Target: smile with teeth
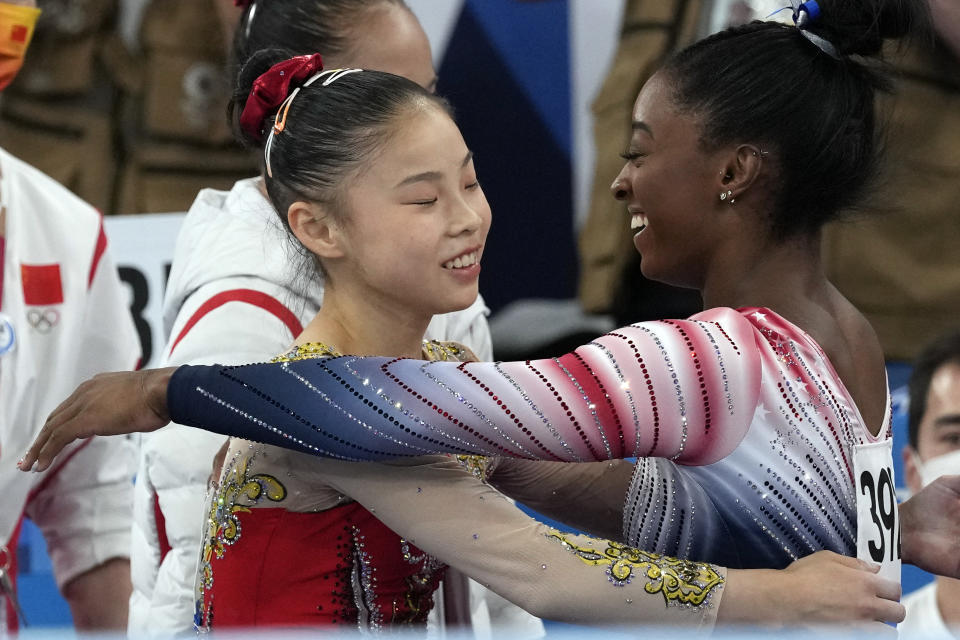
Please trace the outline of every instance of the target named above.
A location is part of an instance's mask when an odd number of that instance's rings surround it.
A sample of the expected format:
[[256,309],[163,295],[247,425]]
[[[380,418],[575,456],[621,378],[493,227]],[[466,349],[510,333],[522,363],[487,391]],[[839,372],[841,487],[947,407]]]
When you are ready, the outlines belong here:
[[478,262],[478,250],[474,250],[446,262],[443,266],[447,269],[456,269],[465,268],[473,265]]
[[643,214],[639,213],[632,214],[631,223],[631,230],[638,229],[642,231],[647,225],[648,223],[647,217]]

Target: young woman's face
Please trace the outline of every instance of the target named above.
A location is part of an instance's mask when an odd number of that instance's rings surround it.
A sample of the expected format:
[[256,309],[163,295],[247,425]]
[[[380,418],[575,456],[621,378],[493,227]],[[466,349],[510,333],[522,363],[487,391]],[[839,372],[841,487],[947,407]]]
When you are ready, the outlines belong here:
[[491,219],[490,207],[478,182],[472,157],[457,127],[446,113],[431,104],[391,124],[393,130],[384,147],[368,167],[361,168],[347,191],[343,227],[346,244],[345,269],[340,270],[369,296],[431,314],[442,313],[466,308],[477,298],[481,258]]
[[700,124],[695,117],[678,113],[672,103],[669,83],[658,74],[648,81],[636,100],[632,116],[633,132],[625,155],[626,163],[612,186],[615,197],[625,202],[631,219],[631,228],[635,230],[634,243],[642,257],[641,270],[647,278],[675,285],[696,288],[702,286],[712,247],[718,239],[711,233],[715,216],[710,215],[720,195],[715,186],[722,166],[715,155],[704,151],[699,144]]

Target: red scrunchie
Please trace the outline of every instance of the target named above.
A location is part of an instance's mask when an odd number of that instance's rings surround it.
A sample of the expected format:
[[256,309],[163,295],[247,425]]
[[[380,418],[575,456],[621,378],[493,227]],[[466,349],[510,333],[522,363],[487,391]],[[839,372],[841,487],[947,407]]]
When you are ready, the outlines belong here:
[[245,8],[250,5],[253,1],[254,0],[234,0],[235,2],[235,6]]
[[263,124],[266,118],[283,103],[290,93],[291,85],[299,85],[323,69],[322,55],[318,54],[298,56],[276,64],[255,80],[239,120],[241,129],[257,142],[262,142],[264,138],[264,129]]

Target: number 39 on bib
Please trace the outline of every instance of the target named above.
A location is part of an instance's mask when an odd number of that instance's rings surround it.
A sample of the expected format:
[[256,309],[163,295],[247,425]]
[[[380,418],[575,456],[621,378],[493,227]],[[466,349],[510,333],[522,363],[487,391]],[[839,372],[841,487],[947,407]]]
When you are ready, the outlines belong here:
[[893,476],[892,439],[879,442],[854,446],[854,476],[857,499],[857,558],[881,565],[880,576],[900,582],[901,559],[899,514]]

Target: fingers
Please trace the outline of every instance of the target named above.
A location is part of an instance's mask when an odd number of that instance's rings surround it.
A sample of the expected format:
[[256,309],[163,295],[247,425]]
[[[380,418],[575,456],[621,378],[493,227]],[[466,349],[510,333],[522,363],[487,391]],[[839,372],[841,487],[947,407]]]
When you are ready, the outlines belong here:
[[876,592],[879,597],[887,600],[896,601],[900,600],[902,593],[901,583],[895,581],[877,577]]

